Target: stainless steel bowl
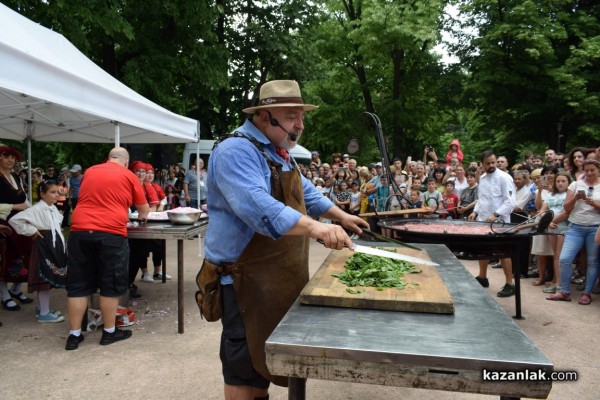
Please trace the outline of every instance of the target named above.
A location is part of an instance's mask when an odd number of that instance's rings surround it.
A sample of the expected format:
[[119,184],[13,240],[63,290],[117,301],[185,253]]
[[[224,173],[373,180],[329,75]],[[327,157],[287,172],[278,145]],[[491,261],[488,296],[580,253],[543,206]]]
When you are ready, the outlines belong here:
[[179,212],[167,212],[170,222],[174,224],[194,224],[199,218],[201,214],[200,209],[196,212],[183,213]]

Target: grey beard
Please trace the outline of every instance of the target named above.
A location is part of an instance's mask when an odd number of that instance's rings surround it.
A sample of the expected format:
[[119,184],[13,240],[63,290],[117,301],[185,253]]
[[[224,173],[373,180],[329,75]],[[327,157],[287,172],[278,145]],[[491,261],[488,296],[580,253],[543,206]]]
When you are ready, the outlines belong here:
[[286,136],[278,145],[277,147],[283,149],[288,150],[288,151],[292,149],[296,146],[296,142],[293,142]]

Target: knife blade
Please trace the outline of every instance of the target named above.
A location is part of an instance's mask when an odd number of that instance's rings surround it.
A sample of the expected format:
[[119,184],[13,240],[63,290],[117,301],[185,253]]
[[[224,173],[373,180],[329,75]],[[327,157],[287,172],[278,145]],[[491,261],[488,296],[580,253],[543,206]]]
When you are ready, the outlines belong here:
[[418,247],[405,243],[396,239],[390,238],[367,229],[362,229],[363,234],[373,237],[379,240],[392,243],[416,250],[422,251],[422,249]]
[[398,253],[379,249],[361,245],[354,243],[354,251],[356,252],[389,258],[412,262],[415,263],[430,265],[435,266],[440,266],[437,263],[427,260]]

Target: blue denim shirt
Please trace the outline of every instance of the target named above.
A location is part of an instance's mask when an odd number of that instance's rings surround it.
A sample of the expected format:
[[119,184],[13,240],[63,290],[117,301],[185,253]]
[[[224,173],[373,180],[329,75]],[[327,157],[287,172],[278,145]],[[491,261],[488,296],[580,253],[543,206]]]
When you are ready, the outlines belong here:
[[[205,254],[207,259],[214,263],[236,262],[256,232],[277,239],[294,226],[302,214],[271,197],[270,169],[264,157],[251,141],[245,138],[231,137],[220,143],[210,156],[208,167],[208,207],[209,221],[205,245]],[[310,181],[302,177],[304,196],[308,216],[317,217],[328,211],[334,204],[322,195]],[[262,144],[269,159],[281,163],[283,171],[290,171],[291,167],[276,153],[275,148],[269,141],[248,119],[237,131],[249,137],[254,137]],[[226,276],[221,279],[222,284],[232,284],[232,276]]]

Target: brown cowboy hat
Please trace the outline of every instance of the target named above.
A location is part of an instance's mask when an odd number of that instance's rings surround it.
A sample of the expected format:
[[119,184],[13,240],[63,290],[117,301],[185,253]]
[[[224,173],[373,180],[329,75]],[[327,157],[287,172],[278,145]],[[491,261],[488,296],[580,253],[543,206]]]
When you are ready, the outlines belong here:
[[280,107],[303,107],[304,111],[310,111],[319,107],[311,104],[305,104],[301,96],[300,88],[297,82],[292,80],[274,80],[265,83],[261,86],[260,91],[258,105],[253,107],[246,108],[242,110],[245,113],[251,114],[261,109]]

